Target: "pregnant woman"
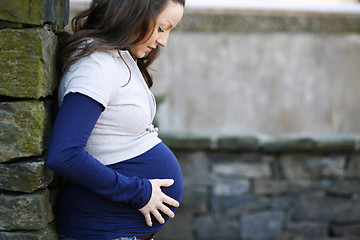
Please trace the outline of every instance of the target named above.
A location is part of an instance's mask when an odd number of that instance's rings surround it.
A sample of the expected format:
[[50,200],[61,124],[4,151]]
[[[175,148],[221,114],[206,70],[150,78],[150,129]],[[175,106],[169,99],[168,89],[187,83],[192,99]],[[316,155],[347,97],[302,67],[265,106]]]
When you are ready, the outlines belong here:
[[155,99],[150,89],[153,83],[148,67],[155,60],[160,47],[165,47],[171,30],[178,24],[183,14],[185,0],[93,0],[89,9],[79,13],[72,21],[73,34],[64,33],[59,37],[60,48],[59,59],[61,80],[58,92],[60,108],[53,127],[49,145],[47,162],[48,166],[67,180],[59,196],[56,216],[59,239],[68,240],[152,239],[168,219],[174,217],[174,213],[179,204],[183,191],[182,175],[178,162],[174,155],[158,137],[157,130],[152,123],[156,109]]

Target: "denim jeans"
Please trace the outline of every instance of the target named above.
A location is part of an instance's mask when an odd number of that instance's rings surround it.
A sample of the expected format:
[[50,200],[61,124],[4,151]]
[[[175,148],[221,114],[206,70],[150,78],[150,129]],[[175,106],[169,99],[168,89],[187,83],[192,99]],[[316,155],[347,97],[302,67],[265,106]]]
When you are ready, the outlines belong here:
[[[135,237],[122,237],[120,238],[112,239],[115,240],[141,240]],[[59,236],[59,240],[75,240],[77,239],[69,238],[68,238],[64,236]]]

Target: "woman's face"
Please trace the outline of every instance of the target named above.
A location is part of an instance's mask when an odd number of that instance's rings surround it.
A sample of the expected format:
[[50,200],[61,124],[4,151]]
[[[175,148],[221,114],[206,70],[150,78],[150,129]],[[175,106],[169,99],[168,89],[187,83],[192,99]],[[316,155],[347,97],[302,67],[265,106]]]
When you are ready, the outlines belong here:
[[181,19],[183,15],[184,10],[182,5],[174,3],[170,1],[163,11],[159,14],[155,21],[155,28],[151,36],[144,41],[130,46],[129,50],[132,55],[137,58],[141,58],[145,57],[145,56],[159,45],[165,47],[167,43],[170,31],[178,24]]

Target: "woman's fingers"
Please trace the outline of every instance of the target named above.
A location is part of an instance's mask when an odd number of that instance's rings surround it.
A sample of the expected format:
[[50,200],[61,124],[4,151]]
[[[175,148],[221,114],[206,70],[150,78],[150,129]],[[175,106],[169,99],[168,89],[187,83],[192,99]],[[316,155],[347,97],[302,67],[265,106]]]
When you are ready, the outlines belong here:
[[165,222],[165,221],[161,215],[159,211],[156,211],[152,213],[157,221],[161,224],[164,224]]
[[148,214],[144,214],[146,224],[150,227],[152,226],[152,223],[150,213],[146,213]]
[[175,181],[171,179],[151,179],[150,182],[152,186],[152,194],[149,202],[142,208],[138,210],[143,214],[145,218],[146,223],[150,228],[152,225],[151,216],[152,214],[159,223],[164,224],[165,221],[160,212],[160,211],[171,218],[175,216],[174,212],[168,207],[165,204],[176,207],[179,207],[179,202],[163,193],[161,190],[161,187],[167,187],[171,186]]
[[174,212],[170,211],[172,210],[170,209],[164,205],[159,209],[159,210],[171,218],[173,218],[175,216]]
[[179,205],[179,202],[172,198],[166,195],[165,196],[164,200],[163,202],[171,206],[178,207],[179,207],[180,203]]

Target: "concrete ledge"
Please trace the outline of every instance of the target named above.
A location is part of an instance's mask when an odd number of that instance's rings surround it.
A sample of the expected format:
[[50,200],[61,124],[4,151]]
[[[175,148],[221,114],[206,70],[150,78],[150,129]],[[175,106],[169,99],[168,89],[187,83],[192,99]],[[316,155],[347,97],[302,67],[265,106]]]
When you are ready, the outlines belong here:
[[255,152],[274,153],[295,152],[318,153],[343,153],[360,152],[360,135],[326,134],[320,134],[308,135],[300,134],[266,135],[227,136],[213,137],[190,135],[184,134],[180,135],[168,133],[160,133],[160,137],[172,150],[209,150]]
[[184,32],[263,32],[267,33],[274,32],[304,32],[327,33],[360,33],[360,14],[328,13],[289,12],[277,11],[256,10],[240,9],[187,9],[182,20],[174,30]]

